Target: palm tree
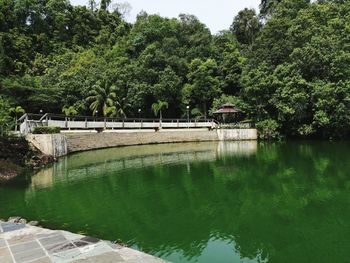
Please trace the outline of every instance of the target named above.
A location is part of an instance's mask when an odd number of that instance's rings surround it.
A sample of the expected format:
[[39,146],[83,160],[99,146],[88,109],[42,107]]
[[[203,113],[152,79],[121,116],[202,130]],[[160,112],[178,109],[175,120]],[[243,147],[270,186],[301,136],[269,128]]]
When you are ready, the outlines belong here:
[[23,113],[21,114],[25,113],[25,110],[20,106],[16,106],[18,107],[13,107],[9,109],[9,111],[10,113],[15,115],[14,119],[15,131],[17,131],[17,124],[18,118],[18,114]]
[[65,116],[69,116],[76,115],[78,114],[77,110],[72,106],[69,107],[65,106],[62,109],[62,113],[66,114],[65,115]]
[[116,87],[113,85],[109,85],[108,81],[102,80],[104,81],[98,81],[97,84],[93,86],[91,91],[89,93],[90,96],[86,99],[90,104],[89,108],[92,110],[94,116],[98,114],[98,112],[102,112],[104,117],[105,116],[110,112],[110,107],[113,107],[114,101],[116,99],[116,95],[115,91]]
[[109,116],[114,117],[122,118],[126,118],[126,114],[125,112],[127,108],[131,107],[132,106],[128,103],[126,98],[119,99],[118,96],[115,102],[115,105],[109,108],[108,107],[108,112]]
[[159,112],[160,120],[162,120],[162,109],[164,108],[168,108],[168,103],[166,101],[162,101],[158,100],[155,104],[154,102],[151,107],[153,112],[154,112],[155,116],[159,116],[158,115]]

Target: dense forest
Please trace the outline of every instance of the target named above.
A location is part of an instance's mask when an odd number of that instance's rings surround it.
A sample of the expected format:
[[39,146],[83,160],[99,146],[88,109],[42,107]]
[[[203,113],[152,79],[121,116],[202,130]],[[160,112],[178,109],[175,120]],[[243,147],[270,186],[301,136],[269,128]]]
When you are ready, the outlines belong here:
[[154,102],[160,107],[164,106],[163,118],[183,117],[188,104],[191,110],[191,117],[199,118],[211,115],[222,103],[233,103],[244,111],[247,119],[253,120],[261,132],[261,136],[279,137],[348,138],[350,131],[350,0],[262,0],[260,10],[246,9],[239,12],[228,29],[213,35],[207,27],[192,15],[180,14],[178,18],[171,19],[141,12],[134,24],[126,22],[119,7],[113,9],[110,0],[103,0],[98,4],[91,0],[87,6],[72,6],[68,0],[0,0],[0,119],[1,133],[12,127],[14,118],[24,112],[37,113],[41,111],[55,113],[124,117],[138,117],[140,108],[142,117],[153,117]]

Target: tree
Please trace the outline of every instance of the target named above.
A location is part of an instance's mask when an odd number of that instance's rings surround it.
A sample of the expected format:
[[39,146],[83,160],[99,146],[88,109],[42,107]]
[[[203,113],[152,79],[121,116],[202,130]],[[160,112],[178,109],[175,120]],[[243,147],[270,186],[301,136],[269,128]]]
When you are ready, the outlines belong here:
[[260,14],[264,17],[269,17],[273,12],[276,8],[279,3],[283,1],[281,0],[261,0],[260,7]]
[[62,113],[64,113],[66,117],[67,116],[73,116],[78,114],[78,111],[73,107],[75,106],[68,106],[70,107],[64,106],[62,109]]
[[188,104],[197,116],[214,110],[224,98],[243,103],[248,117],[256,121],[273,120],[278,124],[278,131],[287,136],[347,137],[349,133],[349,104],[350,54],[349,49],[350,37],[350,1],[338,0],[321,0],[317,1],[301,0],[262,0],[260,16],[252,9],[244,9],[235,17],[230,29],[213,35],[207,27],[193,15],[180,14],[178,18],[167,18],[143,12],[139,14],[135,23],[131,24],[123,20],[123,13],[129,9],[128,5],[121,3],[109,8],[110,0],[100,1],[101,8],[95,6],[98,1],[90,0],[88,6],[73,6],[66,0],[30,0],[26,1],[4,0],[0,2],[0,94],[11,105],[20,105],[29,112],[39,112],[40,108],[47,112],[60,113],[65,105],[69,105],[82,114],[88,114],[92,109],[94,114],[124,118],[128,115],[136,117],[138,113],[129,109],[132,103],[133,109],[144,108],[143,117],[152,116],[152,101],[166,101],[168,105],[167,116],[179,118]]
[[256,13],[255,9],[251,9],[245,8],[244,10],[240,11],[236,17],[235,17],[230,29],[240,43],[250,45],[253,43],[261,27],[261,24],[259,18]]
[[14,116],[14,121],[15,131],[17,131],[17,127],[18,115],[21,114],[25,113],[25,111],[21,106],[17,106],[15,107],[11,107],[9,110],[10,114],[13,114]]
[[259,132],[259,138],[266,140],[275,140],[280,138],[279,127],[279,126],[278,122],[272,119],[267,119],[257,123],[256,126]]
[[89,107],[93,114],[93,116],[97,116],[101,112],[105,117],[110,111],[109,107],[113,107],[114,101],[116,98],[115,87],[114,85],[110,85],[106,80],[101,80],[103,81],[98,81],[96,85],[93,86],[91,91],[89,93],[90,96],[86,98],[86,99],[88,103],[89,101],[90,105]]
[[[260,14],[263,18],[267,19],[271,18],[274,14],[279,12],[278,8],[287,8],[296,10],[296,7],[300,7],[303,8],[310,4],[310,0],[261,0],[260,9]],[[323,1],[318,1],[321,2]]]
[[100,9],[104,11],[106,11],[111,2],[111,0],[101,0],[100,5]]
[[168,108],[168,103],[166,101],[162,101],[158,100],[157,102],[152,104],[152,108],[151,106],[153,112],[155,116],[158,116],[158,112],[159,114],[160,120],[162,120],[162,111],[164,108]]
[[219,86],[219,81],[217,76],[218,72],[217,64],[214,60],[210,59],[203,61],[198,59],[194,59],[189,66],[189,72],[187,76],[189,83],[184,85],[183,92],[183,100],[184,104],[198,105],[201,107],[206,119],[207,113],[207,107],[211,104],[213,99],[221,94],[221,90]]
[[346,27],[350,25],[347,13],[350,9],[350,2],[336,3],[332,1],[311,4],[307,1],[301,0],[282,0],[272,15],[267,21],[255,42],[247,65],[244,70],[242,78],[243,89],[241,93],[248,105],[250,114],[259,121],[272,120],[276,122],[281,133],[290,136],[316,136],[324,138],[337,137],[346,137],[350,130],[349,115],[350,110],[349,97],[349,84],[350,72],[347,66],[350,62],[350,54],[346,46],[349,38],[345,35]]
[[242,87],[241,82],[241,77],[244,65],[246,60],[239,48],[239,44],[232,33],[229,31],[223,31],[218,34],[214,37],[213,42],[214,48],[212,57],[214,57],[217,63],[218,67],[218,75],[220,83],[220,87],[223,93],[229,95],[238,95]]
[[97,4],[95,0],[89,0],[88,3],[88,5],[91,11],[95,11],[97,8]]
[[107,109],[107,115],[109,115],[111,117],[125,118],[127,117],[126,112],[127,108],[131,107],[132,106],[128,103],[127,98],[123,98],[121,99],[117,97],[115,101],[115,104]]
[[10,105],[7,99],[0,95],[0,137],[6,136],[9,130],[11,129],[12,125],[10,114]]

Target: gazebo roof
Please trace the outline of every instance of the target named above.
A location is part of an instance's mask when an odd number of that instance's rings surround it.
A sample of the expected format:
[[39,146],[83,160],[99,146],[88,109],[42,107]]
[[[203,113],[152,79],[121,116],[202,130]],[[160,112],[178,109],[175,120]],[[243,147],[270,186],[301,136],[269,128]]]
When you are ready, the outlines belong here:
[[236,107],[232,104],[227,103],[222,105],[221,105],[219,110],[216,111],[212,114],[219,114],[234,113],[243,112],[238,108]]

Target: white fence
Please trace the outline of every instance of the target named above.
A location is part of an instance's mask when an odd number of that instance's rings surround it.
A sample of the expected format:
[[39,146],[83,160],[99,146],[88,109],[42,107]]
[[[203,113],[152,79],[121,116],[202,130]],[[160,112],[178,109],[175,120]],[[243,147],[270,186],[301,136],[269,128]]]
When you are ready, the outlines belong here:
[[104,129],[157,129],[164,128],[162,129],[195,128],[205,128],[212,129],[216,127],[217,123],[213,120],[195,120],[173,119],[127,119],[105,118],[97,118],[85,116],[81,116],[67,117],[62,115],[46,114],[42,115],[26,114],[19,119],[20,123],[20,132],[23,134],[27,134],[33,131],[36,126],[52,126],[59,127],[62,129]]

